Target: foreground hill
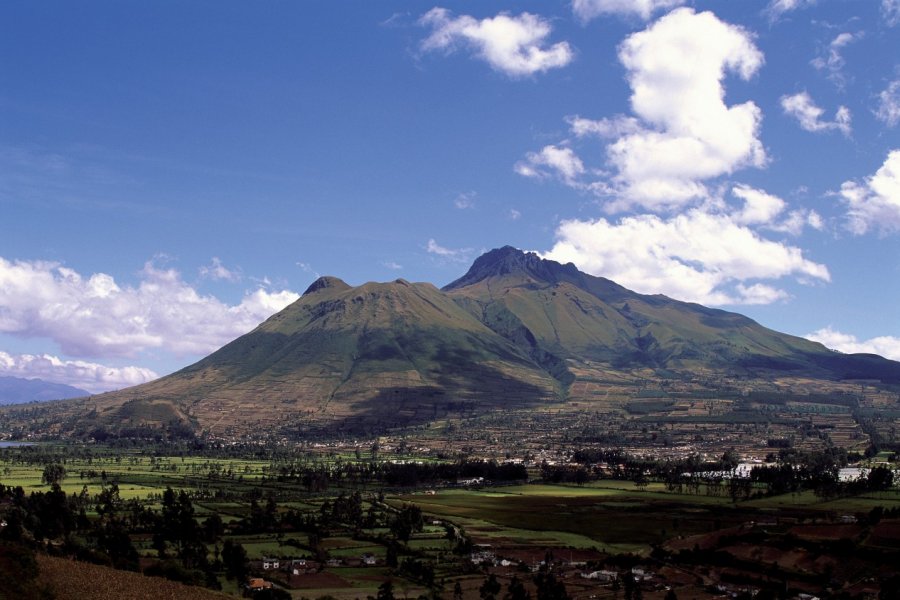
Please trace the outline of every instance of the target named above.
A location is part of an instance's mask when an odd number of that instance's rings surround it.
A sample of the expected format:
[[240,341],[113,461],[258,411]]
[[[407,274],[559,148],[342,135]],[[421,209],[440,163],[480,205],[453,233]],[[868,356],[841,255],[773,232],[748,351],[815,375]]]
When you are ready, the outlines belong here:
[[40,569],[39,582],[46,587],[56,600],[176,600],[188,598],[195,600],[227,600],[233,596],[194,586],[189,586],[157,577],[150,577],[135,573],[83,562],[76,562],[69,559],[38,554],[37,561]]
[[449,414],[469,414],[501,408],[545,407],[562,401],[600,403],[608,400],[612,385],[646,386],[662,381],[732,380],[771,381],[781,378],[829,383],[853,378],[900,383],[900,364],[872,355],[841,355],[811,341],[773,331],[741,315],[655,295],[639,295],[611,281],[582,273],[572,264],[563,265],[507,246],[479,257],[464,276],[440,290],[429,284],[398,281],[352,287],[335,277],[320,277],[295,303],[201,361],[171,375],[141,386],[57,405],[50,411],[31,415],[51,431],[173,423],[220,434],[316,427],[356,430],[422,424]]

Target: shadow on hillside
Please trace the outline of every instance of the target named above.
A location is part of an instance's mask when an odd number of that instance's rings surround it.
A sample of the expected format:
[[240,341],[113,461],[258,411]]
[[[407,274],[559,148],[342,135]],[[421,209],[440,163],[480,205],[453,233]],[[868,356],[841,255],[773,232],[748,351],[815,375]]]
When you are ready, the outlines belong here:
[[458,349],[442,350],[435,356],[441,370],[426,374],[435,385],[386,388],[370,399],[352,402],[353,416],[334,420],[326,426],[331,431],[353,433],[374,433],[400,427],[417,426],[447,417],[473,416],[500,409],[520,409],[549,404],[555,401],[550,377],[546,375],[547,387],[543,387],[506,374],[495,368],[480,361],[475,353]]

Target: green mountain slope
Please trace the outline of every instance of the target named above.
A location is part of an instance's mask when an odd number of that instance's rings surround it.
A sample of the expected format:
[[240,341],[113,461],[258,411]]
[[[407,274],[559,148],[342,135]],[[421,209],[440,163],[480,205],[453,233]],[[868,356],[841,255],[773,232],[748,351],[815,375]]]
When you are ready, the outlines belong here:
[[756,370],[793,371],[803,370],[820,377],[872,376],[879,379],[899,380],[900,364],[875,357],[862,358],[839,355],[812,341],[771,330],[744,316],[662,296],[636,294],[611,281],[582,273],[572,264],[564,265],[509,247],[491,251],[477,259],[467,274],[442,290],[494,330],[513,341],[551,371],[559,372],[561,363],[598,362],[621,368],[697,369],[701,368],[740,372]]
[[507,408],[545,407],[561,401],[609,402],[610,392],[622,402],[637,387],[661,378],[691,383],[699,374],[712,381],[722,377],[768,382],[783,377],[831,382],[848,378],[900,382],[900,363],[869,355],[841,355],[813,342],[767,329],[745,316],[659,296],[636,294],[611,281],[506,246],[479,257],[465,275],[440,291],[430,284],[399,281],[351,286],[333,277],[319,278],[297,301],[240,338],[185,369],[142,386],[58,404],[40,416],[51,430],[55,423],[86,431],[94,426],[121,427],[175,423],[224,435],[312,426],[355,431],[426,423],[442,417]]
[[307,420],[324,422],[367,421],[385,425],[425,421],[447,410],[469,405],[478,409],[546,403],[559,396],[558,384],[510,341],[493,331],[430,284],[412,284],[402,280],[351,287],[336,278],[320,278],[295,303],[201,361],[165,378],[130,389],[94,397],[105,419],[137,418],[139,407],[172,406],[172,416],[214,430],[242,429],[242,424]]

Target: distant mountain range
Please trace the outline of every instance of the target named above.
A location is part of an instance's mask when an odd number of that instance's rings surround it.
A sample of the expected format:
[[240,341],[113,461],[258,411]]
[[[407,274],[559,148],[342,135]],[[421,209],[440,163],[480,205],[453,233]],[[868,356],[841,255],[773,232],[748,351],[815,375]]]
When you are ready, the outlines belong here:
[[480,256],[466,274],[441,290],[430,284],[399,280],[353,287],[334,277],[320,277],[296,302],[206,358],[169,376],[135,387],[60,405],[96,423],[111,425],[178,422],[196,429],[237,433],[307,425],[342,427],[407,425],[426,422],[454,412],[544,406],[562,401],[602,402],[608,386],[621,381],[694,380],[699,376],[770,380],[786,376],[827,381],[861,379],[900,382],[900,364],[874,355],[842,355],[808,340],[770,330],[744,316],[662,296],[637,294],[609,280],[506,246]]
[[89,396],[90,392],[67,385],[49,382],[38,379],[28,379],[13,377],[0,377],[0,405],[28,403],[27,402],[65,399]]

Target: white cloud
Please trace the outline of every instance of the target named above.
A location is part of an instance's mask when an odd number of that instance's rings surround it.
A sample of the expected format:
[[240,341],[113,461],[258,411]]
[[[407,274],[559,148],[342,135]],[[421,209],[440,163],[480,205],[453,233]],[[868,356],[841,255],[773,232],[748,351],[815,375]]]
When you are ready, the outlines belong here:
[[667,10],[684,4],[686,0],[573,0],[572,4],[573,12],[583,23],[605,14],[617,15],[627,17],[636,16],[648,21],[655,12]]
[[58,263],[37,261],[9,261],[0,257],[0,332],[27,338],[49,338],[58,343],[65,354],[80,357],[133,356],[146,349],[162,348],[180,355],[206,354],[251,329],[269,316],[297,299],[299,294],[286,290],[275,292],[259,289],[245,295],[240,305],[228,305],[211,296],[203,296],[183,280],[175,269],[160,269],[149,261],[140,273],[140,283],[136,286],[121,286],[108,274],[96,273],[86,277]]
[[778,222],[767,225],[765,228],[771,230],[790,234],[791,235],[798,236],[803,232],[804,228],[809,227],[815,230],[820,231],[824,229],[824,221],[821,216],[815,210],[800,209],[790,211],[784,219]]
[[675,10],[644,31],[630,35],[620,47],[619,58],[628,71],[632,110],[646,125],[645,130],[621,137],[607,149],[611,163],[618,169],[621,198],[612,208],[619,209],[635,204],[651,208],[681,205],[705,193],[702,180],[729,173],[744,166],[763,166],[766,160],[765,151],[757,136],[761,117],[760,109],[752,102],[729,106],[724,103],[723,78],[728,71],[748,80],[763,64],[763,56],[744,29],[720,21],[712,12],[698,13],[684,8]]
[[772,0],[764,11],[768,16],[771,21],[777,20],[786,13],[795,10],[808,7],[815,4],[817,0]]
[[577,178],[585,173],[585,168],[582,161],[571,148],[552,145],[546,145],[539,153],[531,152],[526,155],[525,159],[514,166],[515,172],[523,176],[535,178],[543,178],[556,176],[569,185],[577,186]]
[[900,338],[889,336],[881,336],[866,340],[858,340],[855,336],[834,330],[830,326],[805,335],[807,339],[821,343],[831,349],[846,353],[864,353],[877,354],[892,360],[900,360]]
[[239,269],[233,270],[226,268],[218,257],[213,257],[210,265],[200,267],[199,272],[201,277],[214,280],[223,280],[233,282],[239,282],[242,277]]
[[642,128],[638,119],[620,115],[613,118],[606,118],[598,120],[593,120],[577,116],[566,117],[566,121],[570,124],[570,129],[576,137],[596,136],[602,138],[614,138],[629,134],[641,132]]
[[888,26],[894,26],[900,23],[900,0],[882,0],[881,7],[882,14],[885,21]]
[[[723,81],[728,72],[745,79],[752,77],[763,63],[763,56],[745,29],[722,22],[711,12],[696,13],[690,8],[680,8],[661,18],[645,30],[628,36],[619,48],[619,59],[626,68],[632,92],[631,107],[635,117],[617,117],[595,121],[578,117],[569,117],[569,123],[576,138],[591,135],[616,138],[606,149],[608,161],[615,173],[610,180],[582,183],[573,177],[586,171],[580,160],[566,171],[557,168],[565,182],[578,188],[591,190],[599,196],[611,196],[605,207],[608,212],[628,210],[640,206],[655,211],[679,208],[709,195],[703,181],[749,166],[764,167],[767,157],[758,136],[762,113],[753,102],[725,105]],[[557,151],[557,158],[576,156],[571,149],[548,146],[539,153],[529,155],[517,167],[517,173],[534,177],[548,174],[537,167],[551,165],[549,151]]]
[[448,53],[455,51],[459,46],[465,46],[494,69],[513,77],[522,77],[566,66],[574,59],[574,52],[566,41],[547,46],[547,41],[552,29],[549,22],[541,17],[524,12],[518,16],[501,13],[495,16],[479,20],[467,15],[453,17],[447,9],[437,7],[430,10],[419,19],[420,25],[432,28],[432,33],[421,42],[421,50],[426,51],[442,50]]
[[845,135],[849,136],[851,132],[851,117],[849,109],[843,105],[838,108],[833,121],[823,121],[821,118],[825,111],[817,105],[806,91],[791,95],[781,96],[780,102],[785,114],[796,118],[803,129],[812,132],[835,130],[841,131]]
[[735,286],[740,299],[738,303],[746,305],[765,305],[789,299],[790,296],[784,291],[765,284],[758,283],[750,285],[745,285],[740,283]]
[[734,216],[734,221],[739,224],[744,225],[769,224],[784,210],[786,203],[781,199],[765,192],[745,185],[736,185],[732,191],[733,195],[743,200],[745,204],[742,210]]
[[454,201],[454,205],[456,208],[461,210],[475,208],[475,198],[478,194],[473,191],[459,193]]
[[519,210],[515,209],[510,209],[508,215],[509,213],[509,218],[512,220],[518,220],[521,218],[522,214]]
[[[312,275],[316,278],[320,278],[320,274],[313,268],[311,264],[299,261],[294,264],[304,272]],[[255,280],[260,284],[265,287],[269,287],[271,285],[271,281],[265,276],[262,280]]]
[[854,33],[843,32],[838,35],[830,42],[825,54],[812,60],[811,64],[817,69],[828,73],[827,77],[839,88],[843,88],[847,82],[847,78],[843,70],[846,63],[842,53],[843,48],[853,42],[862,38],[864,34],[862,32]]
[[867,178],[861,183],[857,181],[847,181],[842,184],[839,194],[848,207],[847,216],[847,227],[853,234],[861,235],[875,229],[882,234],[900,231],[900,148],[890,151],[885,161],[875,174]]
[[396,262],[392,261],[386,261],[381,263],[383,267],[393,270],[402,270],[403,266]]
[[426,251],[442,258],[458,262],[467,262],[472,252],[471,248],[452,249],[440,246],[433,238],[428,240],[426,247]]
[[662,293],[678,299],[712,305],[769,303],[787,298],[787,293],[760,281],[792,277],[803,283],[831,281],[827,266],[807,260],[799,248],[766,239],[729,214],[715,214],[699,209],[692,209],[686,213],[667,219],[648,214],[626,217],[614,223],[600,218],[595,221],[564,220],[557,229],[555,246],[544,256],[563,263],[572,262],[588,273],[610,278],[625,286],[642,293]]
[[[900,79],[891,82],[886,89],[878,94],[879,104],[875,113],[877,118],[889,126],[893,127],[900,123]],[[900,7],[900,0],[898,0],[898,7]]]
[[95,393],[137,385],[158,378],[157,374],[149,369],[134,366],[112,367],[91,362],[66,360],[48,354],[38,355],[23,354],[13,355],[0,351],[0,375],[42,380],[70,385]]
[[824,221],[820,215],[816,211],[812,210],[808,214],[806,218],[807,224],[814,229],[819,230],[824,229]]

